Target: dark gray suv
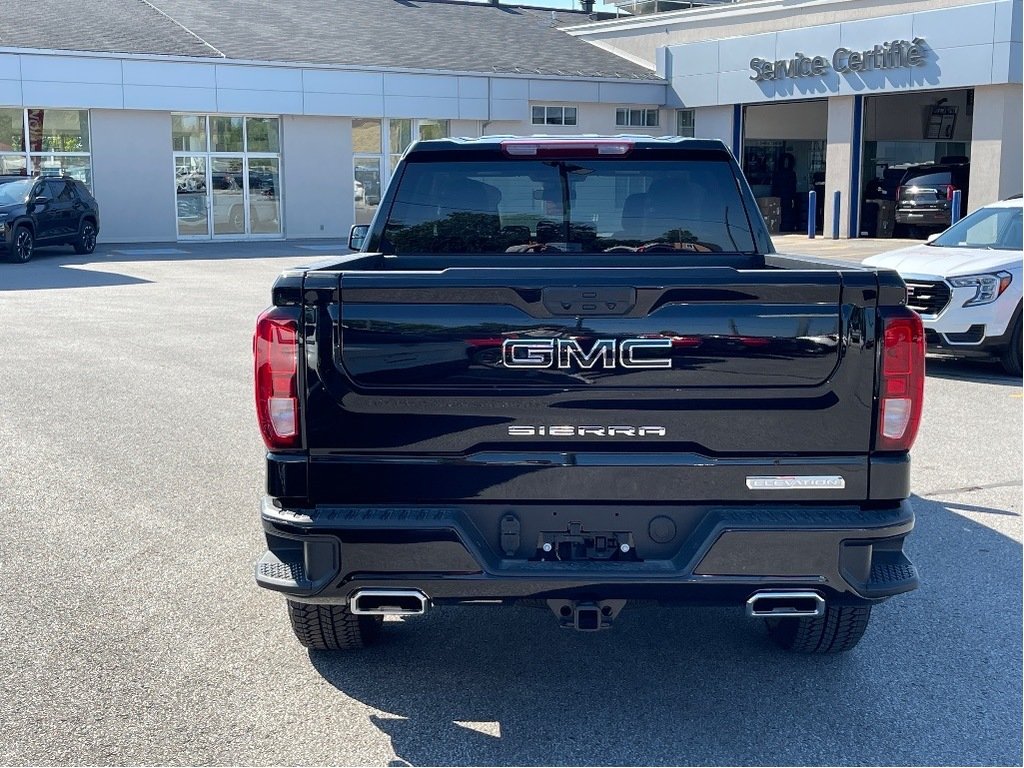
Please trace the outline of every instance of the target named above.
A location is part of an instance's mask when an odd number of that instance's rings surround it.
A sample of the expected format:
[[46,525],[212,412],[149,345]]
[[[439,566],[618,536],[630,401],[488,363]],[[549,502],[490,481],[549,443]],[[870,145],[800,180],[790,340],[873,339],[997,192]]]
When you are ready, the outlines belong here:
[[83,182],[67,177],[32,178],[23,176],[0,176],[0,253],[15,263],[25,263],[31,259],[37,246],[72,245],[78,254],[92,253],[95,248],[99,227],[99,209],[97,203]]

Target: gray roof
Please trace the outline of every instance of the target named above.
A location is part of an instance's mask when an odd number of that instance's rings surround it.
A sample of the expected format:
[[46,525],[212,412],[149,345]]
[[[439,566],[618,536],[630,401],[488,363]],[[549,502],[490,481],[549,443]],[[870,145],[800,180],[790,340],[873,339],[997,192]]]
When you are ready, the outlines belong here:
[[90,0],[69,16],[67,0],[0,0],[0,46],[139,54],[151,54],[319,64],[497,73],[515,73],[645,80],[659,80],[652,71],[560,31],[558,27],[586,23],[587,17],[578,13],[443,0],[113,0]]

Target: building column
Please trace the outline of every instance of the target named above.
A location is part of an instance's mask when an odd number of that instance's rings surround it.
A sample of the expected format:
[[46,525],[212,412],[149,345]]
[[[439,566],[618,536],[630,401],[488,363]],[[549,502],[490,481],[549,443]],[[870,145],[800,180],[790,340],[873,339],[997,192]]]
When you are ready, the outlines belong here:
[[90,111],[91,133],[92,191],[100,206],[100,243],[173,242],[177,239],[175,180],[171,138],[171,116],[169,112],[113,109],[95,109]]
[[828,99],[826,147],[826,170],[823,233],[824,237],[830,237],[833,230],[833,195],[837,189],[841,194],[839,233],[842,238],[857,237],[856,209],[850,207],[854,202],[855,191],[859,189],[861,142],[862,96],[837,96]]
[[716,106],[699,107],[694,109],[694,135],[697,138],[718,139],[735,152],[734,141],[734,107],[730,105]]
[[968,204],[972,211],[982,206],[1024,191],[1022,176],[1022,112],[1021,89],[1020,84],[1003,84],[974,88],[974,118],[972,131],[970,185]]
[[281,156],[282,167],[281,174],[284,234],[288,238],[345,238],[353,222],[354,212],[353,186],[354,174],[351,123],[349,118],[310,116],[284,115],[282,119]]

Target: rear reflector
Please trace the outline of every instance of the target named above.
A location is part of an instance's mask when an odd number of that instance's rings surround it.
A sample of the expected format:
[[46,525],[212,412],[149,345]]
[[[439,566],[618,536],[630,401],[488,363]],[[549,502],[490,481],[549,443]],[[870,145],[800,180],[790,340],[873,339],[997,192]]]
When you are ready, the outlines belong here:
[[258,317],[254,339],[255,389],[257,415],[262,436],[268,449],[273,450],[298,447],[300,443],[299,413],[297,387],[298,339],[297,320],[288,309],[273,307]]
[[547,158],[573,157],[626,156],[632,151],[634,144],[630,140],[546,139],[506,139],[501,142],[501,147],[504,153],[512,157]]
[[913,445],[919,427],[923,401],[925,344],[921,318],[912,310],[902,307],[894,310],[886,310],[882,315],[882,332],[880,398],[880,409],[876,447],[880,450],[907,451]]

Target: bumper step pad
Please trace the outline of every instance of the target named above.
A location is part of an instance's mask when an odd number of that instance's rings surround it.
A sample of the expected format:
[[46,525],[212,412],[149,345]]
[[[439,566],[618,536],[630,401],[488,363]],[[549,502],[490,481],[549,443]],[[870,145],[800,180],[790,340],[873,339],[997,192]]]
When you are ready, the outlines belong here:
[[902,552],[876,552],[872,561],[869,580],[861,591],[865,596],[879,597],[897,594],[912,590],[918,586],[919,578],[917,569]]

